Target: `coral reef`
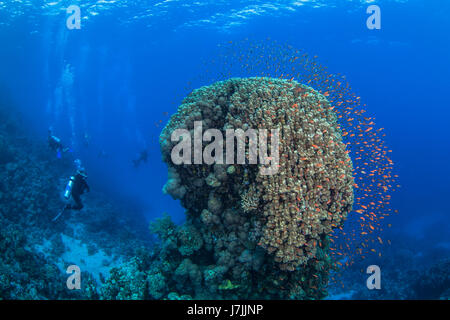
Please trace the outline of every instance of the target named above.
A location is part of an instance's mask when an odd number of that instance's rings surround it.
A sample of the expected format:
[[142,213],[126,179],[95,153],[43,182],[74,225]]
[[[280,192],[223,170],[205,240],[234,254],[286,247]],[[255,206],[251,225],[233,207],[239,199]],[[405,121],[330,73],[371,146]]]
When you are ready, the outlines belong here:
[[439,262],[432,266],[426,270],[420,272],[418,276],[412,283],[413,292],[415,292],[415,299],[449,299],[450,287],[450,260],[446,259]]
[[[340,274],[333,274],[339,282],[330,284],[329,299],[341,298],[363,300],[367,299],[374,300],[400,300],[433,299],[449,299],[450,285],[450,247],[444,245],[434,239],[436,227],[426,233],[424,238],[418,238],[413,234],[396,230],[387,234],[392,240],[392,245],[383,247],[383,255],[374,254],[358,261]],[[366,272],[366,268],[370,265],[379,265],[381,272],[381,290],[369,290],[366,286],[366,281],[369,276]]]
[[[183,280],[191,282],[193,289],[203,285],[202,293],[208,292],[208,297],[275,298],[316,298],[324,296],[323,288],[326,283],[327,273],[331,266],[328,254],[328,235],[333,229],[341,226],[352,206],[353,200],[352,163],[345,149],[335,115],[325,97],[306,86],[290,81],[267,78],[250,78],[246,79],[232,79],[195,90],[187,97],[162,132],[160,138],[162,158],[169,166],[169,179],[163,190],[182,202],[187,211],[187,223],[192,239],[187,242],[192,249],[179,252],[184,258],[180,265],[182,270],[189,269]],[[238,164],[173,164],[171,154],[179,140],[172,141],[172,133],[178,129],[187,129],[193,134],[195,121],[201,121],[204,130],[212,128],[224,132],[228,129],[278,129],[280,133],[279,164],[276,175],[262,175],[260,169],[267,166],[267,162],[254,165],[251,153],[245,149],[245,162]],[[185,226],[177,230],[177,239],[172,243],[183,243]],[[187,293],[197,298],[201,296],[201,292],[197,289]],[[274,152],[275,146],[271,142],[267,147]]]
[[102,299],[113,300],[140,300],[148,298],[146,273],[142,270],[142,261],[140,261],[138,257],[134,257],[130,261],[118,268],[112,268],[110,271],[110,276],[102,288]]
[[[128,214],[122,213],[100,194],[94,191],[92,197],[86,198],[86,208],[76,214],[66,213],[56,222],[50,221],[64,205],[61,195],[69,176],[73,173],[73,159],[68,156],[58,160],[45,145],[45,141],[33,141],[27,137],[28,133],[23,130],[19,119],[15,118],[11,106],[0,106],[0,194],[0,299],[98,299],[101,282],[98,278],[103,276],[99,271],[88,267],[94,262],[96,267],[102,263],[105,270],[134,255],[137,248],[148,243],[142,237],[137,235],[140,226],[128,219]],[[66,286],[67,275],[66,268],[75,262],[83,263],[81,290],[68,290]],[[93,261],[98,256],[108,258],[108,261]],[[85,255],[81,256],[79,249],[85,249]],[[105,255],[95,255],[100,249]],[[7,108],[8,112],[4,112],[3,107]]]
[[[2,259],[0,259],[0,295],[1,299],[40,299],[48,297],[70,297],[59,283],[64,283],[65,280],[63,274],[59,272],[58,267],[54,264],[48,263],[44,257],[34,252],[26,247],[26,238],[24,234],[16,225],[11,224],[0,230],[0,252],[2,252]],[[2,219],[1,224],[7,222]]]
[[[167,214],[151,223],[149,231],[160,239],[154,245],[143,235],[150,236],[138,216],[122,212],[95,190],[85,199],[86,207],[76,214],[66,214],[54,224],[50,221],[63,204],[60,195],[71,172],[73,158],[67,157],[58,160],[41,142],[31,142],[8,112],[0,112],[0,277],[0,299],[164,299],[173,300],[204,299],[323,299],[331,289],[332,296],[362,299],[448,299],[450,295],[449,259],[425,265],[426,261],[435,261],[437,257],[448,256],[445,246],[437,247],[432,253],[421,240],[415,242],[403,235],[395,235],[405,243],[390,250],[383,250],[383,256],[352,265],[342,277],[346,289],[337,286],[327,287],[331,276],[335,277],[329,250],[329,232],[342,224],[352,204],[351,162],[342,143],[338,124],[325,98],[308,87],[284,80],[255,79],[233,79],[196,90],[188,96],[161,135],[163,158],[169,165],[169,178],[163,190],[181,201],[186,210],[186,223],[177,226]],[[265,164],[250,164],[250,154],[246,151],[244,164],[178,165],[171,163],[170,151],[174,144],[171,140],[171,132],[177,128],[192,129],[194,121],[202,121],[204,128],[279,128],[281,133],[279,172],[272,176],[262,176],[259,169]],[[365,267],[373,263],[382,266],[382,289],[369,291],[365,286]],[[65,267],[79,263],[82,267],[82,289],[67,290]],[[434,226],[425,239],[433,239]]]
[[368,276],[365,272],[364,267],[360,270],[347,270],[344,282],[346,291],[349,299],[366,300],[425,300],[429,299],[438,300],[448,300],[450,291],[450,260],[448,259],[437,261],[428,266],[423,266],[413,259],[414,263],[401,262],[397,254],[389,257],[398,264],[388,263],[379,263],[382,271],[380,290],[368,290],[364,283]]

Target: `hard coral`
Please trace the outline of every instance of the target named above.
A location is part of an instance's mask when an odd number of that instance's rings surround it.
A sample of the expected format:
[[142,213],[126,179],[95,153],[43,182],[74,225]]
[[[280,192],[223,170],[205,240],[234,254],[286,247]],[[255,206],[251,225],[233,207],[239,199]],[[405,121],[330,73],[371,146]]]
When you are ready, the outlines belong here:
[[[161,133],[160,142],[163,160],[168,163],[170,178],[164,189],[175,198],[179,198],[190,214],[198,218],[205,209],[228,223],[222,226],[221,242],[216,244],[231,253],[232,259],[243,251],[249,234],[261,234],[258,244],[271,254],[282,270],[292,271],[315,257],[324,236],[343,223],[353,204],[353,188],[352,163],[345,147],[333,109],[325,97],[311,88],[292,81],[268,78],[249,78],[245,79],[232,79],[195,90],[187,97]],[[175,165],[171,160],[171,151],[178,141],[172,142],[171,136],[175,129],[186,129],[194,132],[194,121],[201,121],[204,130],[213,128],[221,130],[224,135],[226,129],[278,129],[280,133],[279,158],[279,171],[272,175],[261,175],[260,170],[264,164],[250,164],[249,150],[245,151],[245,164],[228,166],[218,177],[217,165],[195,164]],[[200,178],[206,183],[198,183]],[[203,221],[207,221],[204,213]]]

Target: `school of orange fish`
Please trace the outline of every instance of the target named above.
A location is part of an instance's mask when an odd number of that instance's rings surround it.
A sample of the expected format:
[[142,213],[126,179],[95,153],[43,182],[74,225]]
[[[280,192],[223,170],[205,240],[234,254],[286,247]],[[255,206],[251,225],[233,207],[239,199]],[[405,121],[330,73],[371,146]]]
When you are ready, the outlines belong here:
[[[374,117],[369,115],[360,97],[355,94],[343,75],[331,73],[317,61],[317,56],[311,57],[306,53],[287,44],[282,44],[269,39],[255,42],[245,39],[237,42],[232,41],[219,45],[218,52],[214,59],[204,63],[204,72],[196,78],[192,79],[184,89],[184,95],[195,87],[234,77],[255,77],[253,76],[280,78],[297,81],[307,85],[323,94],[329,101],[332,109],[337,115],[339,127],[353,163],[355,202],[344,226],[337,226],[330,238],[331,243],[330,252],[338,274],[360,259],[366,259],[369,255],[382,257],[382,246],[391,244],[390,239],[383,240],[383,228],[392,226],[384,220],[398,210],[393,210],[391,204],[392,193],[398,188],[398,175],[394,174],[394,163],[390,157],[392,151],[384,144],[384,128],[377,127]],[[337,277],[331,277],[331,282],[336,281]]]

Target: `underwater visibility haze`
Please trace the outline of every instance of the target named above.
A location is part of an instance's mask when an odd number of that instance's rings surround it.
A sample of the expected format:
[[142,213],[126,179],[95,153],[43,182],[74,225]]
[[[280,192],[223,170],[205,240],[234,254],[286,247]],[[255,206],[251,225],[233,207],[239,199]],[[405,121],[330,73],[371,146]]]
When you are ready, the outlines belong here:
[[148,300],[249,299],[378,299],[450,299],[449,169],[450,145],[448,98],[450,66],[449,2],[436,0],[337,0],[219,1],[21,0],[0,2],[0,299],[144,299]]

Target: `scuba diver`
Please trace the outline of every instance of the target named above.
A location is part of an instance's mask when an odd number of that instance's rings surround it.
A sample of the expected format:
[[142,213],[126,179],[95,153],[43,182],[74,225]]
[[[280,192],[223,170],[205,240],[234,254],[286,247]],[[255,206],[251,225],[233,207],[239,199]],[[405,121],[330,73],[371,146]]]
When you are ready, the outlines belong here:
[[135,168],[139,167],[140,163],[142,162],[147,163],[148,159],[148,151],[146,150],[142,150],[144,151],[141,151],[138,158],[133,160],[132,159]]
[[57,157],[60,158],[61,158],[62,153],[69,151],[69,148],[63,146],[60,139],[57,137],[53,135],[53,130],[51,126],[48,130],[48,144],[51,150],[57,153]]
[[80,168],[75,175],[71,177],[65,191],[64,197],[68,200],[71,196],[74,201],[74,205],[67,204],[65,209],[80,210],[84,207],[81,201],[81,195],[85,193],[90,191],[89,185],[86,183],[87,175],[84,168]]
[[90,191],[89,185],[86,183],[87,175],[79,160],[74,161],[78,167],[76,174],[73,176],[71,176],[69,182],[68,182],[64,193],[64,197],[66,200],[73,199],[74,204],[67,203],[57,216],[52,221],[56,221],[61,215],[65,210],[80,210],[84,207],[81,199],[81,195],[85,193]]

